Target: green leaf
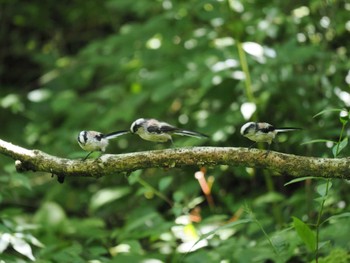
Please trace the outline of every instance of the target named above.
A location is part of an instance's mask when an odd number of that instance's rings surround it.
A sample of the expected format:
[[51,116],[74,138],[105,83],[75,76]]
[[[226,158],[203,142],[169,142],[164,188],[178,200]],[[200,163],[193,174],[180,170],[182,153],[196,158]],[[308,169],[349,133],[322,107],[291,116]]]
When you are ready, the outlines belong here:
[[290,185],[291,184],[300,182],[305,181],[310,179],[325,180],[324,178],[316,177],[309,176],[307,177],[302,177],[294,179],[284,184],[284,186]]
[[159,182],[159,190],[162,191],[163,191],[171,185],[173,181],[173,176],[169,176],[162,178]]
[[331,220],[338,219],[349,218],[350,216],[350,212],[344,212],[346,213],[342,213],[337,215],[331,216],[328,218],[323,222],[322,223],[322,224],[326,222]]
[[37,239],[37,238],[30,234],[26,234],[28,235],[25,235],[25,238],[29,241],[30,241],[31,244],[36,246],[39,247],[44,247],[45,245]]
[[130,187],[117,187],[113,188],[106,188],[99,191],[92,196],[90,204],[90,209],[93,211],[97,210],[97,209],[106,204],[121,198],[129,194],[131,191]]
[[141,170],[137,170],[139,171],[135,171],[128,176],[128,181],[130,185],[132,185],[139,182],[139,179],[141,175]]
[[329,142],[336,143],[335,141],[324,139],[315,139],[317,140],[313,140],[301,143],[301,145],[311,144],[316,143],[325,143]]
[[72,244],[65,246],[67,247],[62,248],[52,255],[53,261],[54,262],[73,262],[75,263],[86,262],[80,255],[82,254],[83,250],[83,248],[81,244],[74,243]]
[[342,248],[334,248],[327,257],[326,256],[322,262],[333,263],[348,263],[350,259],[350,258],[349,254],[347,250]]
[[334,157],[337,157],[343,149],[347,146],[348,142],[348,138],[347,137],[343,139],[339,144],[337,142],[335,146],[333,146],[332,151]]
[[280,202],[284,200],[285,198],[284,196],[276,192],[268,192],[268,193],[261,196],[255,199],[254,204],[258,206],[266,204],[270,204],[276,202]]
[[36,213],[34,217],[34,222],[39,224],[43,227],[51,228],[51,229],[55,228],[59,228],[66,219],[67,218],[64,209],[58,204],[54,202],[46,201],[48,202],[43,203],[39,210]]
[[23,187],[29,190],[32,190],[31,184],[29,178],[26,176],[19,174],[15,174],[11,176],[11,182],[14,186],[19,187]]
[[322,204],[324,202],[326,202],[324,201],[328,198],[324,196],[320,196],[322,197],[314,198],[314,201],[320,204]]
[[331,182],[327,182],[325,183],[319,184],[316,188],[317,193],[321,196],[324,197],[326,196],[329,190],[332,186],[332,183]]
[[9,245],[10,244],[11,234],[7,233],[4,233],[0,234],[0,253],[4,253],[2,252],[5,251]]
[[15,234],[10,236],[10,242],[14,250],[16,250],[16,251],[30,259],[30,260],[35,261],[35,257],[33,255],[31,247],[25,240],[19,237]]
[[332,112],[341,112],[345,110],[343,109],[327,109],[325,110],[324,110],[320,112],[313,116],[313,118],[317,117],[325,113]]
[[234,227],[238,225],[250,223],[255,222],[255,220],[249,219],[242,219],[224,225],[217,228],[203,235],[195,242],[191,248],[187,253],[191,252],[192,248],[196,246],[199,242],[209,237],[217,232],[217,231],[222,230],[229,228],[230,228]]
[[308,225],[307,225],[302,221],[296,217],[292,217],[293,219],[293,224],[296,231],[298,235],[304,243],[308,249],[312,252],[315,251],[316,247],[316,237],[314,232],[310,229]]
[[126,240],[116,246],[109,249],[109,252],[114,256],[118,254],[123,253],[137,254],[142,255],[144,252],[140,243],[138,240]]
[[348,123],[350,116],[348,111],[344,110],[340,112],[340,117],[339,115],[340,122],[344,125],[346,125]]

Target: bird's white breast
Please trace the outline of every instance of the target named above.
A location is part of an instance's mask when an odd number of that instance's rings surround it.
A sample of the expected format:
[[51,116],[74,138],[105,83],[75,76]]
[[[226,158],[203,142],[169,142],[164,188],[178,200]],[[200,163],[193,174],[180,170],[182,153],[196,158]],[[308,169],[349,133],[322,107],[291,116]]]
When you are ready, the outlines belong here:
[[100,141],[94,138],[93,138],[89,140],[84,144],[80,144],[81,148],[85,150],[86,151],[100,151],[104,152],[105,151],[107,146],[108,146],[108,140],[103,138]]
[[158,133],[152,133],[145,131],[143,127],[140,127],[136,133],[143,139],[146,140],[155,142],[159,142],[163,143],[173,139],[172,138],[171,135],[165,133],[161,133],[157,134]]
[[258,142],[264,142],[271,143],[274,138],[275,138],[276,134],[276,132],[274,131],[270,131],[272,132],[264,133],[259,131],[255,133],[251,133],[244,135],[248,138],[253,141]]

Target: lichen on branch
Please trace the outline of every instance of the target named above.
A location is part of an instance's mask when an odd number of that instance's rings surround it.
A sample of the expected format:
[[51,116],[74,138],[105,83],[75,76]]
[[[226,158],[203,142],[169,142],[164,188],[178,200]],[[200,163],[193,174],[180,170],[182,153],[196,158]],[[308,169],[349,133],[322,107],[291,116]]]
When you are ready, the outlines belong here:
[[74,160],[53,156],[39,150],[29,150],[2,140],[0,140],[0,153],[4,155],[8,156],[16,161],[16,168],[18,172],[30,171],[39,172],[46,172],[61,176],[77,176],[100,177],[108,175],[123,173],[129,173],[136,170],[151,168],[179,168],[187,166],[194,166],[198,167],[223,165],[234,166],[243,166],[247,167],[267,169],[283,175],[288,175],[297,177],[308,176],[331,178],[339,178],[350,179],[350,158],[341,158],[335,159],[300,156],[275,152],[271,151],[265,159],[265,152],[257,149],[253,149],[229,147],[200,147],[178,148],[128,153],[115,155],[109,154],[105,154],[98,158],[85,160],[79,159]]

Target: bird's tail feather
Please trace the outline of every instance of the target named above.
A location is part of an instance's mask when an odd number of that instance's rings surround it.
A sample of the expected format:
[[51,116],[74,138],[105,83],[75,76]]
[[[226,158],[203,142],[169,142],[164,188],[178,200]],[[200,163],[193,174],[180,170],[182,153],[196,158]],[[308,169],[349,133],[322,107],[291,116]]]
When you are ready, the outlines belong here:
[[284,127],[282,128],[278,128],[274,130],[277,132],[286,132],[298,130],[302,130],[301,128],[291,127]]
[[183,136],[187,136],[199,138],[206,138],[210,137],[202,133],[192,131],[184,130],[179,130],[175,132],[174,133],[174,134]]
[[128,130],[124,130],[122,131],[118,131],[114,132],[104,135],[104,138],[108,139],[112,139],[129,133],[131,132]]

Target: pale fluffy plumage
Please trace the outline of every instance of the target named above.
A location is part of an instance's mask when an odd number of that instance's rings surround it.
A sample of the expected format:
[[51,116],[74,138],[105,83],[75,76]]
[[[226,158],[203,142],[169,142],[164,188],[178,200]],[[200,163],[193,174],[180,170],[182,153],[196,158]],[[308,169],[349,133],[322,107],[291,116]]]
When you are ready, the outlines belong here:
[[83,150],[91,152],[83,159],[85,160],[92,152],[97,151],[105,152],[106,149],[109,143],[109,139],[112,139],[128,133],[130,133],[130,131],[125,130],[127,131],[119,131],[107,134],[106,135],[100,132],[94,131],[81,131],[79,134],[77,139],[78,143]]
[[181,129],[164,122],[159,121],[155,119],[148,119],[140,118],[132,123],[130,130],[133,133],[139,135],[142,139],[155,142],[159,142],[163,143],[165,142],[172,141],[172,136],[173,134],[177,135],[188,136],[199,138],[207,138],[208,136],[198,132],[190,131]]
[[268,143],[269,147],[266,155],[266,157],[269,152],[271,143],[279,132],[287,132],[296,130],[300,130],[300,128],[274,128],[274,126],[268,123],[264,122],[248,122],[242,126],[240,131],[241,135],[242,135],[255,142],[264,142]]

